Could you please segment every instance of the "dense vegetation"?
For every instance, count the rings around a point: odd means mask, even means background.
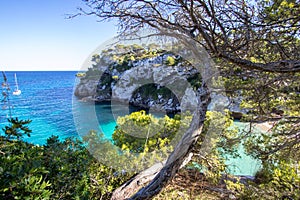
[[[203,47],[217,64],[221,77],[215,77],[215,82],[225,86],[224,90],[228,96],[242,98],[241,106],[247,110],[247,114],[241,119],[251,123],[270,122],[273,126],[269,132],[256,134],[250,131],[244,134],[246,150],[253,156],[262,160],[263,168],[257,177],[260,185],[258,189],[248,193],[249,197],[255,198],[255,193],[264,198],[296,198],[299,193],[299,185],[298,181],[299,171],[300,139],[299,134],[300,129],[299,106],[300,92],[299,88],[300,58],[300,8],[299,1],[291,0],[271,0],[249,1],[232,0],[224,1],[209,0],[169,1],[119,1],[111,0],[107,1],[94,0],[85,2],[87,6],[80,9],[82,14],[97,16],[100,20],[117,20],[120,28],[120,35],[138,36],[139,30],[150,30],[155,34],[171,35],[184,42],[188,41]],[[179,165],[189,153],[190,149],[186,148],[181,142],[175,153],[185,151],[180,158],[173,163],[168,163],[148,185],[142,189],[132,198],[136,199],[143,198],[150,199],[161,190],[164,185],[177,173],[172,173],[165,177],[165,172],[175,172],[179,169]],[[199,127],[204,127],[204,121],[201,117]],[[288,176],[294,178],[282,178],[283,173]],[[190,146],[194,145],[194,140],[190,139]],[[205,84],[200,87],[205,92]],[[208,85],[211,80],[205,80]],[[187,137],[193,133],[187,132]],[[202,106],[204,113],[206,107]],[[202,95],[202,99],[208,96]]]
[[[129,165],[126,159],[120,159],[120,153],[112,148],[110,142],[104,140],[102,136],[93,131],[86,135],[82,141],[71,139],[60,141],[57,136],[50,137],[45,145],[39,146],[30,144],[21,140],[30,130],[28,126],[30,122],[16,119],[10,120],[10,126],[4,127],[5,136],[1,136],[0,144],[1,150],[0,180],[1,184],[0,193],[2,199],[96,199],[100,198],[108,199],[112,191],[133,175],[132,167],[142,170],[146,154],[156,150],[162,150],[157,154],[152,154],[152,163],[146,163],[151,165],[166,156],[172,149],[170,142],[178,130],[180,124],[187,128],[191,118],[190,114],[181,119],[178,115],[174,119],[166,117],[157,119],[150,115],[146,115],[144,111],[141,111],[119,118],[117,127],[113,136],[115,144],[121,148],[125,155],[127,151],[141,153]],[[238,134],[237,129],[233,127],[233,122],[228,113],[225,115],[218,112],[209,112],[204,133],[195,148],[193,161],[186,167],[196,169],[200,167],[206,178],[206,182],[211,183],[212,188],[216,187],[224,178],[223,174],[227,171],[225,160],[228,155],[238,156],[236,150],[238,143],[234,142]],[[227,187],[224,191],[242,199],[255,199],[259,198],[268,199],[280,198],[285,196],[294,199],[299,198],[299,190],[300,178],[297,166],[288,161],[281,160],[277,162],[264,162],[264,168],[257,173],[255,182],[250,182],[246,185],[236,182],[234,178],[225,180]],[[97,156],[107,156],[110,152],[109,160],[118,159],[119,168],[103,164],[97,160]],[[143,134],[149,133],[148,129],[151,128],[155,135],[150,137],[135,138],[142,135],[130,135],[125,133],[137,129],[141,132],[142,126],[145,130]],[[169,193],[164,192],[159,196],[163,199],[170,195],[176,194],[176,190]],[[205,134],[208,128],[213,129],[215,133],[210,133],[209,142]],[[111,151],[105,150],[105,154],[101,154],[103,148],[111,148]],[[209,151],[203,151],[203,144],[207,145]],[[208,125],[213,122],[214,128]],[[216,135],[221,131],[222,135]]]
[[[212,80],[214,88],[222,88],[227,96],[242,98],[241,107],[247,111],[241,120],[249,123],[250,129],[240,133],[232,126],[232,119],[228,110],[207,112],[201,125],[202,131],[192,143],[186,152],[194,155],[187,168],[200,168],[207,184],[206,190],[213,190],[221,198],[258,199],[300,199],[300,175],[299,170],[300,160],[300,81],[299,54],[300,8],[299,1],[291,0],[275,0],[247,1],[234,0],[222,1],[204,0],[192,1],[146,1],[92,0],[84,1],[88,6],[88,11],[81,9],[82,14],[95,15],[102,20],[118,19],[120,24],[120,33],[126,35],[137,32],[141,29],[150,29],[159,33],[175,33],[182,37],[192,40],[206,49],[217,65],[220,76]],[[174,148],[171,141],[177,136],[179,126],[191,120],[189,114],[178,117],[157,119],[141,111],[119,119],[117,128],[113,136],[115,147],[111,142],[104,140],[102,134],[92,131],[81,141],[68,139],[61,142],[56,136],[49,138],[45,146],[38,146],[26,143],[21,140],[24,135],[30,135],[29,122],[11,118],[1,137],[0,161],[0,198],[6,199],[108,199],[114,190],[136,173],[157,162],[163,162]],[[108,64],[104,58],[111,55],[114,64],[110,66],[120,72],[127,70],[135,62],[165,54],[155,46],[146,50],[137,45],[127,46],[120,45],[92,58],[97,64],[86,73],[86,77],[96,77],[103,72],[97,70],[98,65]],[[262,161],[262,167],[253,180],[241,181],[227,173],[225,155],[237,156],[236,148],[241,141],[248,154]],[[145,195],[149,198],[161,191],[166,182],[177,172],[183,159],[178,159],[164,168],[172,172],[163,174],[154,180],[158,187],[148,187],[137,195]],[[166,188],[156,197],[164,199],[181,197],[193,199],[200,196],[193,196],[190,182],[184,192]],[[254,132],[252,124],[262,122],[273,123],[269,132]],[[168,66],[174,66],[179,63],[175,56],[169,56],[163,62]],[[205,86],[204,81],[196,75],[191,81],[196,88]],[[119,79],[108,74],[102,83],[109,84]],[[4,91],[4,103],[8,96]]]
[[[163,118],[157,119],[150,114],[148,115],[143,111],[135,112],[128,116],[122,117],[118,119],[118,125],[115,130],[113,136],[114,144],[118,146],[124,150],[129,150],[132,152],[136,152],[138,153],[151,151],[158,150],[162,148],[167,145],[170,145],[171,141],[175,136],[179,128],[181,120],[180,121],[180,116],[176,115],[173,119],[166,116]],[[184,119],[182,120],[189,121],[188,119]],[[184,125],[187,126],[188,122]]]
[[[127,178],[126,174],[120,175],[113,169],[98,162],[89,152],[86,148],[83,141],[72,139],[67,139],[64,141],[60,141],[57,136],[51,136],[43,146],[34,145],[20,140],[29,130],[28,123],[17,119],[12,119],[9,126],[5,127],[5,135],[0,137],[0,150],[1,155],[0,160],[0,199],[82,199],[97,199],[102,198],[107,199],[110,195],[113,189],[117,187]],[[12,138],[11,131],[18,134]]]
[[[247,111],[241,120],[250,123],[249,131],[237,134],[236,130],[227,130],[231,126],[230,111],[224,117],[222,113],[207,112],[206,126],[211,125],[210,129],[215,129],[215,133],[210,133],[211,140],[207,142],[206,131],[203,132],[194,150],[196,155],[190,165],[199,167],[211,183],[218,183],[223,178],[223,174],[227,172],[224,155],[238,156],[234,147],[242,140],[247,153],[257,159],[262,161],[263,168],[255,175],[256,180],[246,187],[242,184],[227,181],[228,188],[238,197],[254,199],[260,196],[265,199],[280,198],[286,196],[290,198],[299,198],[299,128],[300,92],[299,73],[287,74],[264,72],[253,70],[243,70],[239,67],[216,59],[215,62],[223,64],[219,69],[222,76],[213,82],[216,89],[220,84],[224,85],[227,96],[233,99],[243,97],[240,106]],[[139,158],[135,159],[135,163],[139,163],[144,158],[145,154],[154,150],[159,150],[167,145],[175,134],[182,119],[176,117],[172,118],[156,119],[142,112],[118,119],[118,126],[113,136],[114,144],[123,150],[137,153],[141,153]],[[142,87],[135,92],[140,94],[144,99],[151,98],[156,99],[159,93],[168,96],[173,94],[169,91],[162,87],[158,88],[154,83]],[[274,124],[270,132],[258,132],[250,131],[254,128],[253,124],[267,121]],[[114,56],[118,61],[128,57],[128,48],[134,48],[130,46],[122,46],[111,50],[120,57]],[[200,87],[202,82],[199,73],[188,79],[196,89]],[[172,148],[160,150],[164,153],[160,159],[155,158],[156,154],[152,156],[152,162],[164,160]],[[168,56],[164,63],[173,66],[179,63],[172,57]],[[202,141],[211,147],[208,154],[203,153]],[[143,58],[150,53],[140,46],[139,50],[146,54]],[[171,134],[162,134],[163,126],[165,130]],[[131,65],[125,61],[126,66]],[[148,133],[153,134],[149,138]],[[215,135],[220,132],[223,135]],[[120,66],[115,64],[111,66]],[[147,163],[146,166],[152,163]]]
[[[300,197],[299,152],[299,146],[296,126],[299,114],[299,82],[292,81],[300,75],[296,73],[292,79],[276,73],[249,71],[242,71],[237,67],[228,66],[221,69],[222,77],[214,82],[216,89],[220,83],[225,84],[226,94],[232,98],[243,96],[241,107],[250,111],[243,115],[242,121],[250,122],[251,131],[253,122],[259,122],[276,120],[271,132],[238,131],[234,126],[230,111],[226,110],[222,112],[210,111],[206,113],[206,119],[202,133],[197,143],[193,148],[193,158],[181,173],[186,173],[191,169],[200,174],[208,188],[204,187],[201,193],[208,195],[217,192],[217,196],[227,198],[229,194],[241,199],[254,199],[261,198],[265,199],[284,198],[296,199]],[[157,118],[140,111],[118,119],[116,128],[113,135],[113,144],[103,139],[103,135],[92,131],[85,136],[82,141],[70,139],[61,142],[57,136],[50,137],[45,145],[39,146],[23,142],[22,138],[31,134],[30,125],[30,120],[20,120],[16,118],[10,118],[7,125],[3,130],[5,135],[1,136],[0,195],[4,199],[109,199],[113,191],[137,172],[158,162],[163,162],[174,148],[174,140],[178,141],[190,124],[192,117],[190,113],[182,113],[171,118],[167,117]],[[231,176],[225,162],[227,156],[238,157],[237,151],[238,145],[242,142],[248,154],[262,161],[262,167],[253,180],[239,182],[237,177]],[[145,98],[157,98],[157,94],[172,95],[169,90],[163,87],[158,88],[154,83],[136,90]],[[166,189],[157,198],[164,199],[182,192]],[[199,73],[188,80],[197,88],[201,86],[202,81]],[[97,74],[96,66],[87,73],[87,77]],[[199,194],[192,194],[183,196],[183,198],[198,198]],[[165,64],[176,65],[168,56]],[[133,46],[121,46],[118,50],[125,48]],[[220,190],[220,183],[226,183]],[[124,50],[123,57],[129,53]],[[9,100],[4,96],[4,103]],[[185,192],[190,193],[185,187]]]

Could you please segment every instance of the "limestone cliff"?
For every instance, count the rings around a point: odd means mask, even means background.
[[[155,49],[149,50],[135,46],[121,46],[115,48],[93,56],[94,65],[86,72],[86,76],[81,79],[75,90],[75,96],[87,100],[91,100],[100,102],[114,100],[124,102],[136,106],[148,109],[150,108],[158,110],[163,110],[169,112],[180,112],[182,103],[188,99],[185,95],[194,95],[193,91],[197,86],[197,80],[200,76],[198,71],[187,62],[182,60],[183,59],[171,53]],[[187,106],[192,108],[198,103],[195,100],[192,104]]]
[[[85,100],[89,100],[101,102],[104,101],[118,101],[142,108],[147,109],[151,109],[163,111],[171,113],[176,113],[181,111],[194,110],[197,104],[196,96],[195,92],[201,84],[201,77],[198,71],[186,61],[180,57],[169,52],[163,51],[153,47],[146,49],[136,45],[124,46],[120,45],[112,49],[107,50],[98,55],[94,55],[92,60],[95,64],[86,72],[86,76],[81,79],[75,90],[75,96]],[[215,110],[219,106],[229,108],[234,113],[236,118],[240,118],[245,111],[240,109],[239,106],[241,99],[229,99],[224,95],[213,93],[212,94],[212,101],[209,107],[210,110]]]

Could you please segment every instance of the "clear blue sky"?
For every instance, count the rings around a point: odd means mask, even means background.
[[[76,13],[76,8],[83,5],[81,0],[0,0],[0,71],[27,70],[79,70],[84,61],[93,50],[105,41],[111,38],[117,34],[117,29],[112,22],[108,23],[97,22],[96,17],[86,16],[80,16],[73,19],[65,19],[65,14]]]

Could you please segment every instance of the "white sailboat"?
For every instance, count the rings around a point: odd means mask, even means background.
[[[20,95],[21,93],[21,91],[18,87],[17,77],[15,73],[15,83],[16,87],[14,91],[13,90],[13,95]]]

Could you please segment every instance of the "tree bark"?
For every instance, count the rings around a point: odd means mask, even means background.
[[[119,200],[128,198],[137,192],[140,188],[144,186],[152,180],[162,168],[164,163],[156,163],[156,164],[145,170],[133,177],[128,181],[124,184],[115,190],[112,195],[111,200]]]
[[[185,159],[189,156],[193,146],[196,142],[198,138],[201,133],[204,122],[208,104],[210,103],[210,99],[209,90],[205,85],[202,88],[203,93],[198,95],[198,105],[197,109],[194,113],[193,119],[190,127],[185,133],[180,141],[175,148],[175,149],[171,154],[164,165],[162,163],[158,163],[142,172],[133,178],[116,190],[114,192],[111,199],[113,200],[128,199],[135,200],[144,199],[150,199],[161,191],[164,187],[175,175],[181,167],[183,163],[186,164]],[[151,182],[147,186],[143,187],[147,182]],[[137,189],[139,191],[136,193]]]

